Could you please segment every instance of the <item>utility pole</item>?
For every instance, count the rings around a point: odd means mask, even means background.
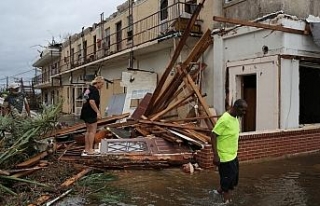
[[[9,82],[9,78],[10,77],[6,76],[6,90],[8,88]]]

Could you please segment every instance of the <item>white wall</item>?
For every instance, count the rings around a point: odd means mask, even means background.
[[[299,61],[294,59],[293,60],[289,59],[281,59],[281,75],[280,73],[281,78],[280,95],[281,95],[280,100],[280,128],[283,129],[297,128],[299,125]]]
[[[248,73],[252,72],[248,65],[255,65],[257,76],[257,130],[274,129],[286,129],[299,127],[299,60],[282,59],[279,55],[294,55],[318,58],[320,57],[320,49],[313,41],[311,35],[302,35],[261,29],[249,27],[241,27],[221,36],[218,34],[214,34],[213,74],[214,100],[214,106],[219,115],[224,111],[225,91],[225,79],[227,65],[235,68],[230,68],[230,85],[236,93],[236,75]],[[304,22],[284,18],[276,20],[287,27],[303,30],[305,26]],[[268,46],[268,52],[263,53],[262,46]],[[274,58],[273,63],[264,62],[268,58]],[[242,70],[242,65],[244,65],[244,70]],[[261,76],[259,72],[263,72]]]
[[[257,79],[257,84],[256,91],[257,95],[256,110],[256,130],[271,130],[278,129],[279,121],[278,116],[279,118],[279,92],[279,74],[278,59],[277,55],[272,57],[258,58],[250,60],[228,63],[227,66],[229,69],[229,82],[230,96],[233,101],[242,97],[241,90],[241,81],[238,80],[239,76],[255,74]]]

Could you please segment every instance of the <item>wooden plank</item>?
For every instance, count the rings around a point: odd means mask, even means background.
[[[173,103],[171,104],[166,108],[160,112],[152,116],[150,119],[152,121],[159,119],[160,117],[164,115],[170,111],[174,109],[182,103],[184,102],[194,95],[194,93],[191,93],[189,94],[184,97],[177,100]]]
[[[5,175],[6,176],[10,175],[10,172],[4,170],[0,170],[0,175]]]
[[[198,132],[197,132],[193,130],[181,129],[177,128],[173,128],[172,127],[171,132],[172,130],[180,133],[189,137],[190,138],[203,143],[203,144],[207,144],[208,143],[207,139],[202,137],[203,136],[197,135],[202,133]],[[192,132],[189,132],[190,131]]]
[[[225,17],[213,16],[213,20],[219,22],[221,22],[233,24],[244,26],[248,26],[253,27],[260,28],[277,31],[280,31],[288,33],[300,34],[302,35],[309,34],[304,30],[300,30],[296,29],[288,28],[278,25],[274,25],[266,24],[255,22],[248,21],[237,19],[227,18]]]
[[[151,93],[147,93],[142,100],[131,116],[131,118],[136,119],[140,119],[142,115],[144,115],[147,108],[149,104],[152,97],[152,94]]]
[[[52,197],[49,195],[42,195],[41,197],[37,199],[35,203],[28,204],[28,206],[37,206],[42,205],[50,199]]]
[[[205,143],[211,143],[211,139],[210,137],[203,134],[199,132],[192,130],[186,130],[186,132],[192,135],[199,140]]]
[[[61,184],[61,188],[67,188],[79,179],[85,175],[92,171],[92,168],[86,168],[82,170],[82,171],[71,178],[67,180]]]
[[[137,123],[138,125],[138,121],[136,120],[128,120],[125,122],[116,123],[108,124],[107,127],[119,128],[132,127],[136,125]]]
[[[10,174],[17,173],[19,173],[27,171],[33,171],[45,168],[47,167],[34,166],[36,167],[28,168],[14,169],[9,170]]]
[[[160,121],[166,123],[170,123],[177,122],[175,123],[182,122],[191,122],[204,119],[209,118],[217,118],[221,116],[199,116],[197,117],[191,117],[180,119],[174,119],[166,120],[162,120]]]
[[[205,128],[190,126],[175,124],[159,122],[146,120],[139,120],[140,123],[147,124],[162,126],[167,127],[171,127],[187,129],[192,129],[197,131],[210,132],[210,130],[206,128]]]
[[[160,79],[159,83],[154,92],[150,101],[149,105],[146,110],[145,114],[148,116],[151,112],[154,106],[154,104],[159,97],[160,93],[161,95],[162,88],[167,78],[170,73],[172,68],[176,62],[191,32],[191,29],[200,13],[201,10],[205,1],[206,0],[202,0],[202,2],[198,4],[195,10],[192,15],[191,19],[190,19],[186,28],[181,38],[168,65]]]
[[[194,144],[202,148],[204,147],[204,144],[201,142],[193,139],[186,135],[185,135],[173,130],[169,130],[170,132],[189,142]]]
[[[40,153],[33,157],[23,162],[16,165],[17,168],[28,167],[29,167],[36,164],[42,159],[48,155],[48,154],[45,150],[45,152]]]
[[[136,128],[135,126],[135,130],[141,134],[141,135],[146,136],[150,134],[149,132],[141,127],[137,126]]]
[[[77,132],[79,132],[79,130],[87,128],[85,123],[78,123],[80,124],[76,124],[70,127],[59,130],[58,130],[53,134],[50,136],[58,136],[70,134]],[[113,123],[118,120],[128,117],[129,117],[130,113],[124,113],[126,114],[116,115],[111,117],[107,117],[99,120],[98,121],[97,123],[99,127],[100,126],[108,124]]]
[[[203,98],[197,86],[192,79],[192,78],[185,70],[181,70],[187,75],[185,75],[188,83],[187,85],[191,87],[194,91],[196,95],[204,110],[204,111],[208,117],[211,116],[212,116],[208,106],[206,102]],[[208,118],[209,121],[206,121],[207,125],[209,129],[213,128],[214,123],[215,125],[215,120],[212,118]],[[205,120],[207,120],[206,118]]]
[[[11,175],[11,177],[19,178],[24,177],[25,177],[31,174],[37,170],[28,170],[26,171],[21,172]],[[42,169],[40,166],[38,170]]]
[[[196,62],[203,53],[208,46],[209,45],[211,45],[207,42],[212,42],[211,31],[209,28],[199,40],[190,53],[186,60],[181,64],[181,68],[183,68],[183,70],[187,70],[188,73],[191,69],[190,64],[192,62]],[[167,107],[168,103],[165,103],[166,100],[170,99],[176,91],[183,81],[184,74],[180,75],[176,73],[175,79],[174,77],[168,85],[169,85],[161,95],[161,98],[156,102],[154,104],[152,108],[153,112],[158,112],[162,110]]]
[[[61,155],[59,156],[58,161],[60,161],[60,160],[65,153],[66,155],[66,153],[72,146],[76,144],[76,142],[72,142],[74,143],[69,144],[65,149]]]

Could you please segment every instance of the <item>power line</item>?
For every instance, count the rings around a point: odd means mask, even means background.
[[[13,78],[24,74],[28,73],[32,71],[34,72],[34,69],[33,69],[19,73],[15,74],[16,75],[8,76],[8,77],[9,78]],[[0,78],[0,81],[5,80],[7,79],[7,77],[4,77],[5,78]]]

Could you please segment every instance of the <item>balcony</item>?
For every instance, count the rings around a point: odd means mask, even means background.
[[[50,64],[54,61],[55,61],[59,58],[61,54],[60,47],[54,46],[50,46],[44,50],[40,55],[40,58],[31,66],[36,67],[42,67],[46,66]]]
[[[181,36],[185,30],[192,15],[193,10],[196,8],[194,4],[191,10],[186,11],[188,4],[179,2],[171,5],[146,17],[141,17],[138,19],[134,19],[132,24],[122,28],[115,32],[106,34],[103,38],[98,38],[94,44],[88,45],[84,48],[80,47],[80,50],[70,52],[72,56],[65,56],[60,63],[60,74],[56,75],[56,77],[69,71],[73,71],[82,66],[90,65],[103,60],[107,57],[125,53],[126,51],[138,49],[147,45],[151,46],[157,44],[158,44],[157,49],[162,48],[158,43]],[[202,33],[201,28],[201,20],[199,18],[191,29],[191,35],[195,37],[201,37]],[[162,17],[164,10],[166,14],[165,18]]]

